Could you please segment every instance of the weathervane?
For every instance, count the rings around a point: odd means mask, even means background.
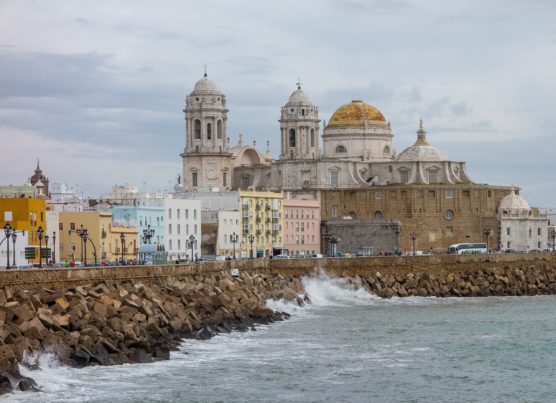
[[[301,90],[301,80],[299,77],[296,84],[299,90],[300,88]]]
[[[204,68],[204,77],[207,77],[207,66],[205,63]]]

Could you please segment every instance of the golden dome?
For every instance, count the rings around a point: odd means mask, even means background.
[[[353,100],[351,103],[343,105],[335,111],[327,125],[330,126],[364,126],[366,121],[369,123],[387,125],[386,121],[382,113],[378,109],[371,105],[358,100]]]

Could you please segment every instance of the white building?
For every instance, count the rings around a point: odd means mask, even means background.
[[[239,256],[240,248],[239,240],[241,236],[240,229],[240,212],[237,210],[210,210],[202,212],[202,244],[204,253],[212,255],[222,256],[226,257],[235,255],[237,257]]]
[[[201,239],[201,203],[199,200],[177,199],[165,199],[164,204],[165,229],[164,238],[165,249],[168,254],[169,260],[173,260],[198,257],[201,257],[200,241]]]
[[[28,265],[28,261],[25,258],[25,249],[28,245],[28,231],[16,231],[16,241],[14,245],[13,241],[13,237],[10,237],[9,242],[9,249],[5,243],[9,241],[4,237],[0,237],[0,267],[5,267],[7,264],[8,248],[9,250],[9,256],[10,266],[23,266]],[[15,247],[15,253],[13,252]],[[15,264],[14,261],[14,256],[15,258]],[[38,257],[38,251],[37,254]]]
[[[530,250],[542,250],[547,249],[548,233],[548,219],[546,214],[542,214],[536,209],[531,209],[525,199],[518,195],[513,190],[510,194],[504,197],[500,202],[498,210],[500,225],[500,241],[501,249],[522,252],[526,252]]]
[[[68,185],[64,183],[52,183],[49,188],[50,198],[48,201],[48,205],[51,210],[58,211],[76,212],[84,210],[84,203],[77,185]]]

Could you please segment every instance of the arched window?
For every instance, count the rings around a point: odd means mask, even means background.
[[[345,147],[346,146],[340,145],[339,144],[336,148],[336,153],[346,153],[347,151]]]
[[[374,214],[374,218],[378,220],[383,219],[383,215],[382,212],[377,210]]]
[[[194,138],[200,140],[201,138],[201,124],[200,120],[195,120],[194,123]]]
[[[390,148],[389,146],[385,146],[383,150],[384,155],[385,154],[389,154],[390,152]]]
[[[315,140],[314,129],[311,129],[310,136],[310,141],[311,147],[315,147]]]
[[[357,217],[356,213],[354,211],[350,211],[348,215],[353,219],[356,219]]]
[[[218,120],[217,123],[217,139],[222,139],[222,120]]]
[[[302,189],[308,189],[310,186],[310,181],[308,180],[304,180],[303,183],[302,187],[304,188]]]
[[[212,138],[212,125],[213,124],[209,123],[207,125],[206,131],[207,129],[207,140],[211,140]]]
[[[290,129],[289,132],[289,146],[291,147],[295,147],[296,145],[296,134],[294,129]]]

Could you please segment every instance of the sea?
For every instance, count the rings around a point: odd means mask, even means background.
[[[42,391],[37,393],[22,392],[1,396],[0,400],[10,402],[369,402],[556,402],[556,296],[457,298],[424,298],[418,297],[382,299],[361,290],[353,290],[341,279],[322,277],[303,280],[304,286],[312,302],[303,307],[278,301],[268,301],[268,307],[292,314],[290,320],[258,327],[256,331],[221,334],[207,341],[185,340],[167,362],[73,369],[60,364],[52,354],[44,353],[38,357],[41,369],[32,371],[22,368],[22,373],[35,379]]]

